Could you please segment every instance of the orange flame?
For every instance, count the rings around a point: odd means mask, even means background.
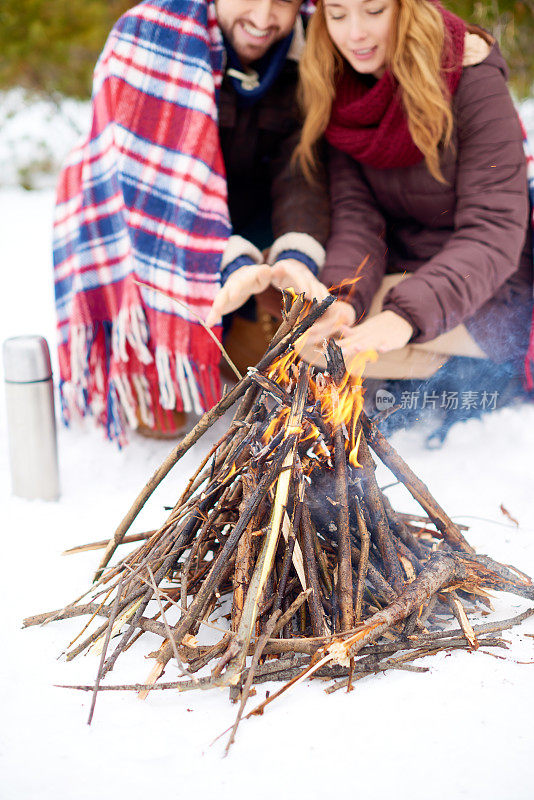
[[[318,372],[314,378],[310,376],[309,389],[311,399],[317,411],[328,427],[341,427],[345,434],[345,446],[349,463],[355,468],[362,468],[357,458],[361,435],[358,422],[364,403],[364,392],[362,386],[362,376],[367,362],[376,360],[377,356],[375,350],[356,353],[347,364],[347,370],[340,385],[335,385],[325,373]],[[304,470],[309,473],[320,463],[329,462],[331,456],[319,428],[309,420],[304,419],[301,426],[301,443],[309,443],[307,462]],[[271,366],[267,375],[290,395],[295,387],[296,367],[300,360],[296,351],[293,349],[277,359]],[[282,406],[269,424],[263,436],[263,441],[266,445],[287,423],[290,412],[289,406]],[[367,258],[363,260],[354,278],[343,282],[342,286],[353,285],[359,280],[358,274],[365,265]]]
[[[354,446],[350,452],[348,460],[351,465],[356,468],[360,468],[363,466],[358,462],[357,457],[361,436],[362,431],[360,429]]]
[[[268,377],[283,386],[287,386],[292,377],[291,368],[298,358],[297,354],[293,349],[275,361],[268,372]]]
[[[361,273],[371,255],[367,254],[356,269],[353,277],[344,279],[338,284],[329,288],[329,292],[337,295],[340,294],[340,290],[345,290],[350,287],[348,294],[346,291],[342,292],[343,299],[349,300],[354,290],[357,283],[361,278]]]
[[[327,425],[333,427],[342,427],[346,433],[345,446],[350,464],[356,468],[362,467],[357,459],[357,455],[361,432],[357,432],[357,424],[363,405],[362,375],[366,362],[377,357],[374,352],[359,353],[354,357],[340,385],[336,386],[322,373],[318,373],[315,378],[310,377],[310,392],[319,414]],[[310,444],[313,457],[307,465],[307,471],[311,471],[320,462],[328,461],[330,454],[323,441],[319,428],[309,420],[304,420],[301,427],[301,442]],[[274,363],[267,374],[290,394],[294,385],[295,366],[299,359],[295,351],[284,354]],[[287,423],[290,411],[288,406],[283,406],[269,424],[262,438],[266,445]]]

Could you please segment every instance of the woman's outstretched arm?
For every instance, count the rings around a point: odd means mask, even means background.
[[[496,51],[480,65],[466,68],[455,98],[454,106],[458,137],[456,184],[457,203],[454,224],[455,229],[443,248],[423,266],[399,284],[386,296],[383,307],[404,317],[414,328],[413,342],[427,341],[469,319],[517,269],[527,233],[528,207],[526,167],[519,121],[506,85],[502,59]]]
[[[326,262],[322,275],[323,282],[331,287],[342,287],[335,292],[340,298],[350,301],[356,311],[356,320],[363,316],[379,286],[386,270],[387,246],[385,242],[386,223],[382,214],[358,164],[348,155],[329,145],[328,152],[328,166],[330,178],[331,213],[331,232],[327,244]]]

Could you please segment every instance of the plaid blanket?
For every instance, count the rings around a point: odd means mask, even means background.
[[[524,126],[522,124],[524,146],[527,162],[527,173],[530,201],[531,222],[533,237],[533,259],[534,257],[534,157],[530,149],[527,134]],[[529,345],[525,360],[525,375],[527,388],[530,390],[534,389],[534,377],[533,373],[534,367],[534,312],[531,329]]]
[[[201,412],[213,405],[219,394],[219,349],[194,316],[205,317],[219,286],[220,258],[230,233],[225,172],[218,136],[217,93],[221,83],[224,54],[221,33],[216,21],[214,0],[147,0],[126,13],[113,28],[94,72],[91,133],[71,153],[60,177],[54,226],[54,257],[61,391],[64,418],[67,423],[75,409],[93,414],[105,427],[110,438],[124,441],[126,428],[144,425],[173,430],[172,409]],[[174,295],[179,303],[160,292]]]

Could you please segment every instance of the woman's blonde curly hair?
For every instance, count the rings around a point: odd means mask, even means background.
[[[437,7],[427,0],[396,0],[397,6],[387,67],[398,82],[411,136],[415,144],[423,154],[430,173],[440,182],[445,182],[440,169],[439,147],[450,145],[453,128],[453,120],[450,95],[442,78],[442,57],[447,35],[442,16]],[[344,60],[329,36],[322,0],[318,0],[317,7],[308,26],[305,51],[300,63],[299,101],[305,117],[300,140],[293,156],[309,180],[313,180],[316,162],[316,145],[327,128],[335,95],[336,80],[343,71]]]

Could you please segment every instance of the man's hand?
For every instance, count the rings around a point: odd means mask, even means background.
[[[244,304],[252,295],[261,293],[271,285],[280,290],[291,288],[298,294],[304,294],[308,300],[315,298],[319,301],[323,300],[328,294],[328,288],[316,278],[306,265],[294,259],[285,259],[278,262],[272,267],[265,264],[242,267],[231,274],[223,287],[219,290],[205,323],[209,328],[218,322],[222,316],[235,310]]]
[[[242,306],[252,295],[262,292],[270,285],[272,274],[271,267],[265,264],[241,267],[229,276],[227,281],[217,294],[206,320],[206,326],[211,327],[219,322],[222,316],[231,312]]]
[[[343,337],[336,342],[341,347],[346,364],[349,364],[351,360],[357,353],[369,350],[374,350],[380,353],[402,348],[408,343],[413,334],[413,329],[409,322],[391,310],[386,310],[351,328],[346,328],[341,331]]]
[[[304,294],[306,298],[310,300],[315,298],[320,302],[328,296],[328,288],[317,279],[306,265],[295,259],[285,259],[275,263],[271,269],[271,284],[275,287],[281,290],[292,288],[297,295]]]

